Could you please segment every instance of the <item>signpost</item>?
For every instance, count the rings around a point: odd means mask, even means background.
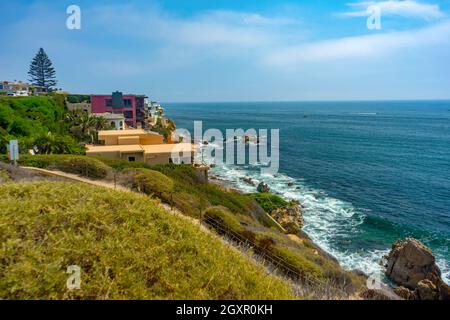
[[[17,166],[17,161],[19,158],[19,152],[18,141],[16,140],[10,140],[8,148],[9,152],[9,157],[10,161],[13,161],[15,166]]]

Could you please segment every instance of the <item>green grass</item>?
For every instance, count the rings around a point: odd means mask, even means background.
[[[0,97],[0,152],[5,153],[6,151],[5,145],[9,140],[18,139],[20,150],[27,150],[40,143],[44,140],[49,140],[48,133],[51,132],[51,140],[55,149],[62,150],[57,152],[80,154],[84,153],[84,149],[77,143],[69,131],[69,126],[65,119],[66,109],[63,96],[59,95],[54,95],[50,96],[10,97]]]
[[[10,181],[10,177],[8,171],[5,169],[0,169],[0,184],[3,183],[9,182]]]
[[[225,226],[230,230],[235,233],[242,234],[245,229],[241,224],[238,218],[225,207],[221,206],[216,206],[214,207],[210,207],[204,211],[204,219],[213,219],[213,221],[217,222]]]
[[[144,196],[73,183],[49,182],[10,184],[0,186],[1,201],[0,208],[0,298],[6,299],[292,299],[291,288],[284,282],[268,274],[233,249],[226,246],[218,239],[201,231],[199,227],[186,220],[169,214],[156,207],[155,202]],[[66,288],[67,275],[66,268],[71,265],[81,266],[81,289],[70,290]]]
[[[130,172],[134,172],[134,187],[140,191],[147,194],[151,195],[155,195],[160,198],[166,201],[171,201],[171,195],[173,194],[174,184],[173,180],[165,175],[157,171],[148,169],[135,169]]]
[[[111,168],[100,161],[94,158],[84,156],[72,155],[19,155],[18,165],[27,166],[50,169],[56,169],[64,172],[78,174],[86,177],[95,178],[105,178],[111,170]],[[6,160],[4,156],[2,160]]]
[[[258,203],[266,212],[270,214],[272,211],[277,209],[286,207],[288,204],[288,202],[280,197],[274,194],[268,193],[255,193],[248,195],[252,198],[255,199]]]
[[[287,205],[286,201],[275,195],[269,193],[248,195],[235,192],[229,192],[216,185],[200,182],[193,167],[188,165],[155,165],[151,166],[146,164],[113,160],[104,158],[90,158],[117,170],[118,175],[127,176],[131,172],[131,184],[140,186],[141,191],[152,196],[156,196],[162,200],[173,205],[186,215],[197,218],[211,216],[220,221],[222,225],[264,248],[290,264],[297,273],[309,279],[314,278],[343,288],[351,293],[362,283],[360,278],[354,274],[343,270],[336,261],[324,252],[316,245],[302,232],[298,233],[299,241],[295,241],[287,236],[268,216],[268,211]],[[47,166],[61,156],[36,156],[22,157],[21,161],[25,161],[26,165]]]

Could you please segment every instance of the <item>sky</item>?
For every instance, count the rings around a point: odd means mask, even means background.
[[[276,0],[197,0],[135,1],[71,0],[33,1],[0,1],[0,28],[2,35],[0,46],[0,80],[26,80],[29,63],[39,48],[43,47],[55,65],[58,87],[73,93],[108,93],[117,90],[127,93],[145,94],[154,100],[165,102],[218,101],[386,100],[409,100],[450,99],[450,0],[389,0],[385,1],[331,0],[288,1]],[[66,11],[69,5],[78,5],[81,13],[81,29],[67,29],[66,22],[70,15]],[[380,29],[368,28],[367,23],[370,13],[380,12]]]

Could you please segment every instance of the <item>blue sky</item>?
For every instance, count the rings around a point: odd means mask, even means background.
[[[0,28],[2,32],[2,43],[0,47],[0,80],[26,80],[29,63],[39,47],[43,47],[54,62],[60,87],[71,92],[90,93],[108,93],[114,90],[146,94],[159,101],[256,101],[432,99],[450,99],[450,0],[428,0],[420,1],[404,0],[371,2],[318,0],[312,1],[223,0],[111,1],[15,1],[0,1]],[[66,25],[66,7],[76,3],[81,9],[81,30],[67,30]],[[369,30],[366,25],[367,7],[375,3],[381,10],[381,30]]]

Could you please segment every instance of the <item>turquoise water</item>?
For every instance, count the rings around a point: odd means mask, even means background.
[[[438,101],[434,102],[311,102],[247,103],[166,103],[166,114],[175,120],[179,128],[192,129],[194,120],[202,120],[204,129],[217,128],[224,132],[228,128],[276,128],[280,129],[280,168],[278,174],[261,176],[259,168],[254,166],[221,166],[214,168],[213,173],[244,191],[254,191],[254,187],[243,181],[242,177],[250,177],[257,181],[266,181],[272,190],[286,197],[300,200],[305,208],[305,231],[322,247],[337,257],[343,266],[349,269],[358,269],[370,273],[379,270],[379,261],[395,240],[411,236],[421,240],[433,249],[446,281],[450,283],[450,101]]]

